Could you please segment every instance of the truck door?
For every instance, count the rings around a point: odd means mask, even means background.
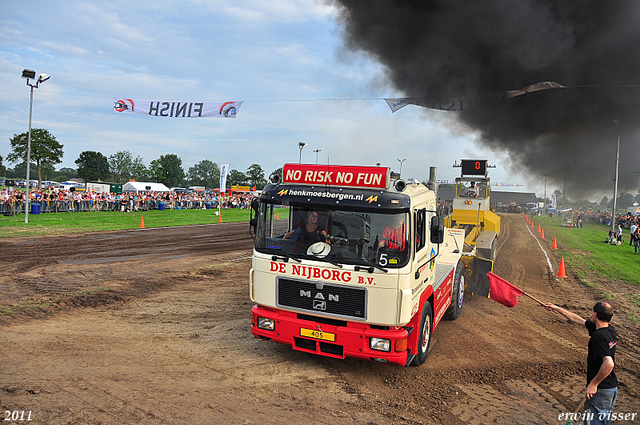
[[[430,257],[428,249],[429,245],[427,242],[428,234],[427,227],[428,227],[426,207],[414,210],[414,218],[415,226],[413,226],[415,230],[413,241],[415,245],[413,270],[416,271],[422,268]],[[427,266],[419,275],[418,281],[415,283],[415,287],[422,286],[422,283],[432,274]]]

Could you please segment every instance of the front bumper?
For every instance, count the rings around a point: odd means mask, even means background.
[[[329,320],[263,307],[256,304],[251,311],[251,331],[254,336],[288,345],[296,350],[336,358],[352,357],[380,362],[386,362],[403,366],[407,365],[408,350],[396,351],[396,341],[401,341],[398,345],[403,346],[402,341],[407,339],[410,332],[402,327],[378,327],[363,323]],[[370,349],[370,338],[381,338],[390,340],[390,352]],[[275,321],[275,330],[266,330],[258,328],[256,324],[258,316]],[[332,341],[302,335],[311,333],[308,331],[333,339]]]

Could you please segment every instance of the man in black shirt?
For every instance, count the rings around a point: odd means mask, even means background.
[[[557,312],[572,322],[586,327],[590,336],[588,345],[586,402],[585,407],[585,424],[590,425],[602,424],[610,425],[614,406],[617,396],[618,381],[614,371],[616,346],[618,340],[616,331],[609,323],[615,310],[607,303],[599,302],[594,305],[591,318],[586,320],[575,314],[553,304],[545,304],[548,310]]]

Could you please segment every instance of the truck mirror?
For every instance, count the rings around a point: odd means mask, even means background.
[[[251,208],[255,211],[257,212],[259,209],[259,204],[260,202],[258,198],[253,198],[251,202]]]
[[[436,243],[438,244],[443,243],[444,237],[444,218],[438,215],[436,215],[431,218],[430,235],[430,239],[431,243]]]

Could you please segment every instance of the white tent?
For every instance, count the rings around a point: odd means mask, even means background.
[[[123,185],[122,190],[124,192],[154,191],[159,192],[167,192],[171,190],[161,183],[145,182],[128,182]]]

